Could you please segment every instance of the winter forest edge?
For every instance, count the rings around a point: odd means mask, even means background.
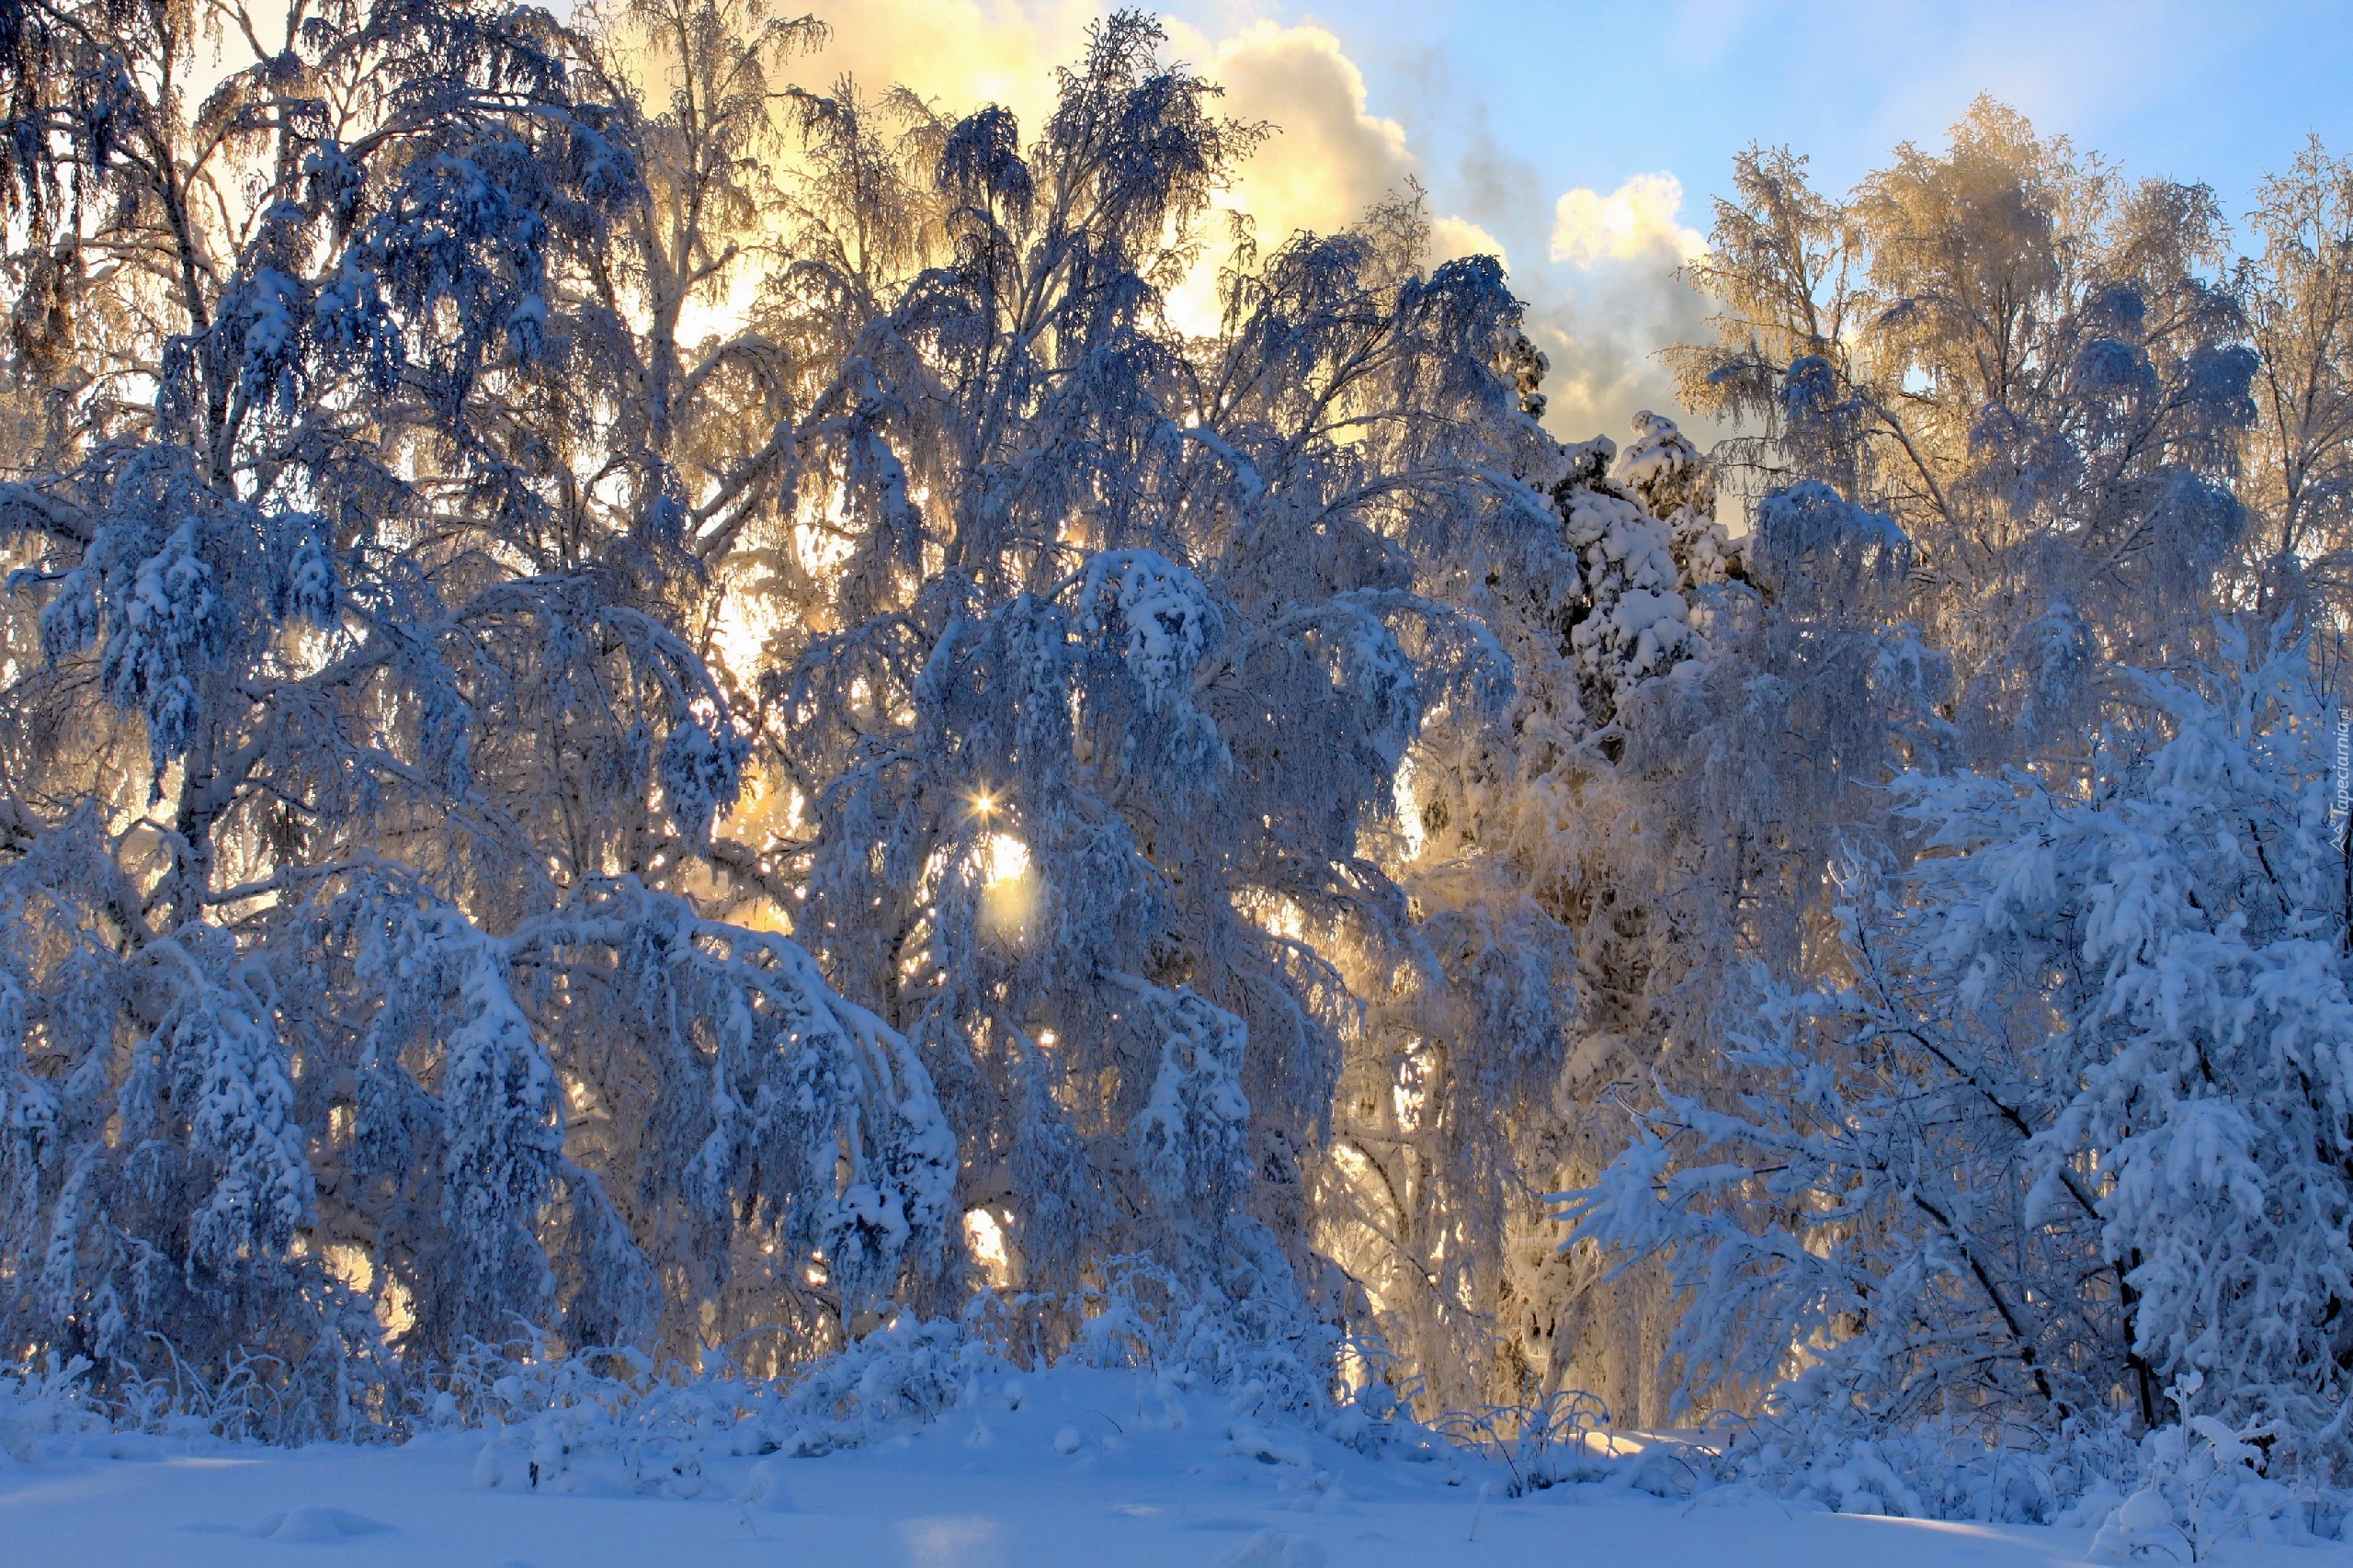
[[[1668,1430],[1708,1478],[1910,1517],[2092,1523],[2107,1553],[2268,1530],[2341,1540],[2353,1502],[2353,895],[2344,631],[2353,619],[2353,166],[2313,142],[2229,222],[2212,191],[2122,171],[1983,99],[1939,149],[1904,146],[1845,196],[1817,190],[1800,150],[1752,148],[1686,276],[1716,310],[1707,340],[1669,352],[1683,407],[1566,446],[1543,428],[1545,365],[1496,259],[1440,259],[1411,188],[1336,233],[1261,234],[1210,200],[1273,128],[1234,119],[1142,14],[1100,22],[1041,122],[827,76],[824,24],[743,0],[610,0],[566,17],[471,0],[301,0],[291,30],[226,0],[0,0],[6,374],[0,388],[0,1440],[21,1458],[85,1428],[365,1443],[570,1407],[761,1431],[763,1447],[813,1455],[952,1405],[974,1367],[1166,1367],[1362,1449],[1449,1443],[1502,1459],[1516,1490],[1574,1479],[1591,1429]],[[1183,331],[1167,298],[1207,267],[1222,320]]]

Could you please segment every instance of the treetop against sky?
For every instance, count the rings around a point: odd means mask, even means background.
[[[2124,173],[2211,185],[2230,214],[2246,212],[2261,177],[2282,169],[2313,134],[2335,149],[2353,143],[2353,106],[2337,88],[2353,62],[2353,21],[2329,5],[2163,0],[2131,4],[1832,5],[1700,0],[1633,5],[1360,1],[1331,6],[1251,0],[1178,0],[1164,7],[1175,51],[1226,88],[1228,111],[1279,126],[1229,196],[1269,233],[1339,228],[1409,177],[1428,188],[1438,247],[1501,254],[1530,312],[1531,335],[1552,360],[1550,427],[1569,439],[1619,427],[1627,409],[1673,401],[1657,350],[1700,335],[1705,305],[1673,275],[1701,248],[1711,201],[1731,193],[1733,154],[1749,143],[1786,144],[1809,156],[1817,186],[1843,192],[1904,141],[1936,147],[1981,93],[2118,164]],[[1102,6],[1082,0],[864,0],[815,10],[833,30],[811,74],[847,71],[870,83],[903,81],[949,105],[995,98],[1031,117],[1044,107],[1053,62],[1069,58]],[[1183,303],[1206,315],[1206,283]]]

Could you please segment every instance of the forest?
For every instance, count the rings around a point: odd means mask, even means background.
[[[244,1441],[389,1440],[517,1401],[554,1367],[651,1401],[690,1387],[793,1401],[813,1452],[952,1397],[960,1366],[1170,1367],[1299,1419],[1540,1459],[1587,1426],[1697,1432],[1722,1475],[1916,1517],[2040,1520],[2105,1495],[2120,1545],[2293,1496],[2325,1534],[2353,1495],[2353,718],[2339,707],[2353,603],[2353,160],[2294,147],[2235,219],[2212,189],[2122,169],[1983,97],[1941,146],[1897,145],[1849,192],[1821,188],[1802,149],[1750,147],[1684,274],[1714,314],[1670,359],[1680,403],[1603,432],[1547,430],[1544,358],[1498,258],[1436,255],[1427,202],[1408,187],[1337,233],[1267,233],[1213,201],[1265,140],[1140,12],[1098,21],[1040,119],[830,74],[826,22],[748,0],[598,0],[563,16],[483,0],[0,0],[0,1369],[126,1430],[178,1421]],[[1187,331],[1166,306],[1189,278],[1215,278],[1215,325]]]

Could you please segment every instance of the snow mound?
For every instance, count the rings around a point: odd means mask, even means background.
[[[263,1516],[244,1532],[252,1537],[297,1543],[324,1543],[347,1538],[386,1532],[393,1527],[341,1508],[307,1505]]]
[[[775,1511],[790,1510],[792,1506],[790,1489],[785,1481],[783,1461],[775,1457],[761,1459],[753,1466],[747,1482],[737,1496],[738,1503],[746,1506]]]
[[[1313,1541],[1274,1530],[1265,1530],[1222,1560],[1220,1568],[1325,1568],[1327,1558],[1321,1546]]]

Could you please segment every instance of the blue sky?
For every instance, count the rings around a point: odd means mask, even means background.
[[[1904,140],[1936,142],[1979,92],[1988,92],[2132,172],[2205,181],[2236,211],[2262,174],[2285,163],[2310,132],[2353,151],[2353,4],[2142,0],[2138,3],[1770,4],[1763,0],[1683,0],[1634,4],[1358,0],[1337,6],[1185,0],[1164,10],[1214,37],[1257,19],[1321,25],[1336,34],[1366,77],[1371,111],[1402,122],[1418,146],[1434,195],[1452,197],[1456,165],[1500,147],[1538,189],[1612,188],[1639,171],[1671,170],[1696,199],[1722,189],[1732,153],[1750,142],[1786,142],[1812,155],[1824,186],[1843,189]]]

